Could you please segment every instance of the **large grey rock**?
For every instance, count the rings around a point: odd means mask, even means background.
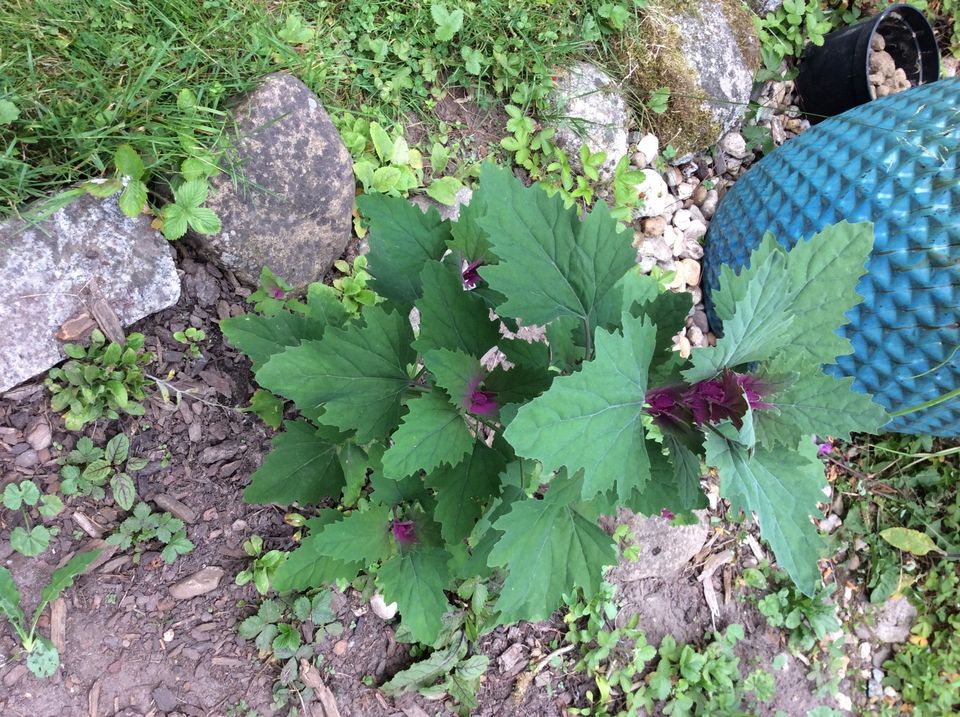
[[[350,238],[355,185],[350,154],[316,96],[302,82],[285,73],[271,75],[234,110],[236,126],[235,149],[240,175],[236,183],[225,174],[213,179],[206,205],[217,213],[223,225],[220,233],[212,237],[197,237],[210,256],[245,281],[254,283],[265,265],[296,288],[320,279],[344,250]]]
[[[20,220],[11,220],[0,225],[0,392],[47,370],[65,357],[55,334],[64,321],[84,309],[81,292],[93,279],[122,323],[128,325],[176,303],[180,295],[180,282],[169,243],[150,226],[150,218],[144,214],[132,220],[121,213],[115,199],[100,200],[84,195],[39,224],[31,226]]]
[[[629,524],[632,542],[639,547],[639,558],[634,561],[625,561],[613,568],[607,578],[611,583],[622,584],[646,578],[665,578],[674,576],[681,572],[704,545],[710,531],[705,512],[698,512],[699,521],[692,525],[672,526],[669,520],[658,516],[645,517],[622,509],[618,513],[618,522]]]
[[[737,3],[731,3],[720,0],[696,0],[691,8],[672,15],[679,29],[683,55],[696,73],[698,86],[703,97],[703,107],[710,112],[717,124],[714,141],[739,124],[750,100],[754,76],[759,67],[759,46],[749,14]]]
[[[590,63],[579,62],[559,77],[551,96],[551,101],[556,112],[561,118],[555,137],[556,144],[567,152],[572,166],[580,168],[579,152],[582,145],[586,144],[592,152],[606,152],[606,159],[600,171],[601,177],[611,178],[615,166],[628,151],[627,131],[629,124],[629,115],[626,103],[617,85],[611,77]]]

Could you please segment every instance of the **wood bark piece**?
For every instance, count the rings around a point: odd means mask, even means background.
[[[111,341],[122,345],[125,341],[125,337],[121,323],[115,311],[102,292],[96,279],[91,279],[87,284],[83,293],[89,311],[106,337]]]
[[[59,597],[50,603],[50,629],[51,641],[61,655],[64,655],[66,650],[66,603],[62,597]]]
[[[341,717],[335,698],[332,692],[324,683],[318,670],[305,659],[301,658],[300,663],[300,676],[305,685],[313,689],[315,697],[319,702],[320,711],[316,709],[312,710],[315,717]],[[318,705],[312,705],[313,709]]]

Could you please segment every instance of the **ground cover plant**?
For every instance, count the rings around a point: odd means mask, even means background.
[[[246,501],[308,505],[338,501],[349,485],[362,486],[359,498],[340,511],[324,508],[306,522],[309,534],[273,576],[276,590],[304,589],[367,572],[387,600],[399,603],[403,629],[425,645],[436,641],[458,583],[469,578],[489,580],[498,596],[493,607],[499,623],[546,618],[560,603],[563,594],[580,587],[588,599],[599,589],[603,568],[617,559],[612,540],[595,522],[622,504],[645,514],[688,511],[705,504],[699,485],[701,459],[719,469],[721,492],[739,512],[756,513],[762,534],[801,592],[812,595],[819,581],[820,539],[812,523],[825,481],[811,433],[846,435],[853,429],[877,430],[887,417],[870,399],[819,370],[850,346],[832,331],[846,321],[843,313],[858,301],[854,287],[873,242],[870,225],[839,224],[786,252],[769,236],[740,275],[725,271],[715,305],[725,321],[725,335],[715,347],[696,351],[687,365],[671,349],[671,338],[688,311],[689,296],[660,293],[657,280],[638,274],[630,242],[602,203],[583,218],[535,185],[527,189],[507,171],[486,165],[475,198],[453,226],[396,198],[365,196],[359,203],[370,224],[369,285],[384,301],[351,319],[328,287],[312,286],[305,300],[268,316],[248,315],[222,321],[223,334],[251,357],[260,385],[296,403],[302,417],[288,422],[245,494]],[[504,337],[519,321],[545,327],[549,344]],[[494,346],[509,363],[481,362]],[[413,306],[420,314],[416,333],[406,318]]]
[[[146,177],[162,183],[178,173],[186,182],[216,168],[218,152],[223,151],[228,102],[256,85],[264,74],[289,69],[319,95],[334,117],[344,107],[360,118],[390,127],[411,116],[424,118],[450,85],[462,86],[488,103],[504,94],[521,107],[543,102],[553,75],[586,46],[622,29],[624,18],[636,3],[589,0],[443,3],[393,3],[358,0],[327,2],[292,0],[276,5],[255,0],[191,2],[187,0],[97,0],[68,4],[53,0],[11,0],[0,7],[0,178],[0,215],[12,213],[27,202],[91,177],[114,178],[116,154],[122,145],[143,161],[139,173],[120,172],[132,178],[134,189],[123,192],[130,208],[142,209]],[[382,172],[374,185],[392,189],[394,172]],[[182,213],[172,209],[174,229],[182,225]],[[194,223],[212,226],[209,216]]]

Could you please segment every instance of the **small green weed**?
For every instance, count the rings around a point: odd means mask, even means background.
[[[129,334],[124,345],[108,341],[98,328],[92,332],[89,348],[76,344],[65,344],[63,350],[70,358],[62,366],[51,369],[45,382],[52,394],[51,407],[54,411],[63,412],[67,430],[79,430],[85,425],[102,417],[117,419],[121,410],[130,415],[143,415],[144,409],[140,402],[145,398],[144,389],[150,383],[142,368],[154,359],[152,352],[143,352],[144,336],[138,333]]]
[[[77,554],[62,567],[54,571],[47,585],[42,589],[39,603],[28,626],[20,601],[19,591],[9,570],[0,566],[0,609],[16,633],[26,657],[26,665],[33,674],[40,678],[50,677],[55,673],[60,663],[59,653],[51,641],[45,637],[36,635],[37,623],[47,605],[58,597],[62,592],[73,584],[74,578],[85,570],[99,554],[99,549]]]
[[[161,555],[166,564],[173,563],[179,555],[187,554],[193,550],[194,544],[187,538],[183,521],[174,517],[169,513],[154,513],[147,503],[138,503],[132,514],[121,523],[117,531],[105,539],[108,544],[116,545],[125,550],[134,547],[133,563],[139,563],[141,556],[154,540],[162,544]]]
[[[817,46],[823,45],[823,36],[832,30],[833,26],[821,7],[819,0],[784,0],[783,5],[774,12],[768,14],[763,18],[755,17],[754,22],[761,45],[760,50],[763,67],[758,74],[757,80],[781,79],[779,73],[781,64],[785,58],[799,56],[808,41]]]
[[[18,483],[8,483],[2,493],[2,503],[7,509],[20,511],[24,525],[14,527],[10,535],[10,543],[12,548],[23,555],[30,557],[41,555],[49,546],[50,538],[58,533],[58,528],[32,524],[28,508],[36,506],[38,513],[45,518],[53,518],[63,510],[63,504],[59,496],[52,494],[41,495],[40,491],[32,480],[25,480]]]
[[[375,292],[367,288],[371,275],[366,271],[367,263],[366,255],[360,255],[355,258],[352,265],[343,260],[336,261],[334,267],[344,275],[333,281],[333,287],[339,299],[348,313],[355,316],[359,314],[362,307],[375,305],[380,299]]]
[[[110,439],[103,449],[95,446],[90,438],[84,436],[78,440],[75,448],[60,458],[61,489],[65,495],[83,495],[102,500],[107,496],[105,486],[109,485],[114,502],[122,509],[129,511],[137,499],[136,486],[130,474],[142,469],[148,462],[146,458],[133,458],[129,456],[130,440],[125,434],[121,433]]]
[[[206,335],[203,330],[188,326],[185,330],[174,332],[173,337],[177,342],[185,345],[185,352],[191,357],[195,359],[201,356],[199,344],[206,339]]]
[[[253,563],[250,568],[245,569],[238,573],[235,579],[235,584],[240,586],[253,582],[258,593],[264,595],[269,591],[271,576],[286,558],[286,552],[279,550],[271,550],[263,553],[263,540],[261,536],[255,534],[243,543],[242,547],[245,553],[253,559]]]

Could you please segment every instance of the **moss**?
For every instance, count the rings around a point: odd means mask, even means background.
[[[638,31],[623,39],[614,49],[617,62],[621,65],[628,95],[639,111],[643,129],[655,133],[663,146],[670,144],[681,154],[703,149],[714,142],[720,129],[718,122],[703,103],[698,74],[681,52],[682,40],[676,24],[668,19],[668,15],[687,9],[688,0],[669,1],[650,4],[639,22]],[[645,110],[643,104],[651,93],[662,87],[671,89],[667,111],[659,115]]]
[[[747,63],[755,74],[760,66],[759,42],[757,37],[753,18],[757,16],[739,0],[719,0],[727,18],[739,49]]]

